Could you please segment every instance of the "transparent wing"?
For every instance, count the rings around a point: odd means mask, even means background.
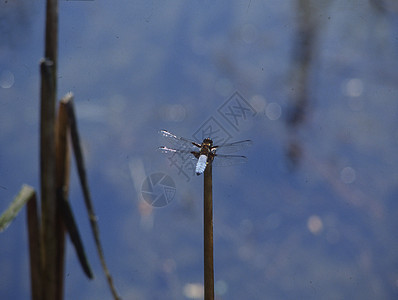
[[[160,130],[159,132],[162,136],[166,138],[166,139],[173,147],[178,148],[175,150],[191,150],[189,151],[200,149],[200,145],[190,140],[175,135],[165,130]]]
[[[245,163],[247,162],[247,157],[243,156],[235,155],[222,155],[216,154],[212,163],[214,167],[215,166],[222,166],[220,167],[228,166]]]
[[[191,150],[178,149],[174,149],[166,147],[163,146],[163,147],[158,148],[159,151],[163,153],[168,154],[171,156],[179,156],[182,160],[189,159],[197,159],[194,154],[194,153],[198,155],[199,155],[199,152],[189,151]]]
[[[212,150],[215,149],[217,154],[219,153],[224,154],[228,154],[240,151],[241,150],[243,150],[249,147],[253,144],[251,140],[243,140],[245,141],[241,141],[225,144],[221,145],[212,147]]]

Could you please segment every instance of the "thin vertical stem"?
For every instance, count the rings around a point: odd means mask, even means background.
[[[54,62],[54,65],[57,61],[58,47],[57,48],[58,42],[58,0],[47,0],[46,7],[46,16],[45,39],[45,58],[50,60]]]
[[[69,154],[67,134],[68,120],[68,114],[64,102],[72,96],[71,94],[67,94],[61,101],[59,107],[56,122],[56,136],[55,140],[56,164],[56,188],[57,194],[56,220],[55,227],[56,225],[57,246],[56,250],[57,262],[57,272],[56,276],[58,299],[63,299],[64,289],[65,242],[65,226],[63,214],[63,208],[60,202],[62,201],[66,201],[68,193],[69,183]]]
[[[60,210],[58,211],[62,221],[62,228],[59,228],[60,230],[65,228],[68,232],[70,239],[75,247],[81,265],[88,278],[92,279],[93,275],[85,253],[82,241],[73,214],[72,210],[67,200],[68,196],[70,163],[69,146],[70,141],[67,137],[67,133],[71,131],[69,127],[69,110],[68,106],[73,104],[73,93],[68,93],[61,99],[58,114],[56,132],[56,146],[57,168],[57,199]],[[60,239],[64,234],[63,230],[60,234]],[[60,251],[64,252],[64,249],[60,246]],[[60,260],[64,260],[60,253]],[[63,268],[63,265],[59,266]]]
[[[205,300],[214,300],[214,278],[213,255],[213,212],[212,189],[212,166],[210,163],[206,168],[204,174],[204,286]]]
[[[29,200],[27,204],[27,223],[29,242],[30,269],[31,283],[31,300],[42,300],[42,272],[41,253],[40,230],[40,226],[37,208],[36,194],[32,188],[32,195]]]
[[[56,75],[58,16],[58,0],[47,0],[46,13],[46,19],[45,58],[41,63],[41,98],[40,129],[40,168],[41,176],[42,216],[42,247],[43,279],[42,283],[43,299],[48,300],[59,299],[57,289],[59,284],[56,282],[57,266],[57,243],[56,216],[57,207],[56,196],[56,184],[55,179],[56,175],[55,156],[55,114],[56,92]]]
[[[41,120],[40,153],[41,180],[42,214],[42,219],[43,261],[43,299],[47,299],[51,300],[56,299],[55,283],[56,265],[56,232],[55,228],[56,214],[55,161],[55,132],[54,127],[55,117],[54,110],[55,106],[53,101],[51,101],[54,86],[51,83],[52,64],[47,60],[43,60],[41,64],[42,82]]]
[[[91,200],[91,196],[89,191],[87,178],[83,155],[80,144],[80,140],[78,131],[77,126],[77,122],[76,118],[72,98],[67,103],[69,121],[72,145],[77,166],[78,172],[79,177],[83,192],[85,204],[89,215],[89,218],[94,238],[101,264],[105,274],[112,294],[115,300],[120,298],[113,283],[113,280],[106,263],[103,250],[101,244],[100,240],[99,227],[97,223],[97,218],[94,212],[94,208]]]

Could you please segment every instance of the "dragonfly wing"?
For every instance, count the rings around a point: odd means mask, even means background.
[[[160,134],[167,139],[168,142],[176,148],[178,148],[182,150],[186,150],[190,149],[193,150],[193,149],[197,150],[198,146],[200,149],[200,145],[190,140],[175,135],[165,130],[160,130],[159,133]]]
[[[166,147],[165,148],[164,146],[157,149],[163,153],[173,155],[171,156],[177,155],[181,157],[183,159],[189,158],[190,159],[196,159],[195,155],[198,155],[199,157],[199,152],[189,151],[191,150],[177,149],[179,150]]]
[[[245,140],[243,141],[235,142],[221,145],[212,147],[212,150],[214,150],[218,153],[227,154],[233,153],[247,148],[251,146],[252,145],[252,141],[250,140]]]
[[[225,166],[229,166],[239,164],[246,163],[247,161],[247,157],[243,156],[235,155],[222,155],[216,154],[212,163],[212,165],[217,166],[221,166],[221,167]]]

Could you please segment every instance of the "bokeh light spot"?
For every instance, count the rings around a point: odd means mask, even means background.
[[[356,179],[356,173],[354,169],[350,167],[346,167],[341,171],[340,176],[341,180],[345,183],[348,184],[353,183]]]
[[[163,108],[162,111],[163,119],[167,121],[178,122],[180,122],[184,120],[186,116],[186,110],[183,105],[175,104],[173,105],[169,105]]]
[[[343,88],[344,94],[350,97],[358,97],[362,95],[363,91],[363,83],[361,79],[355,78],[351,78],[353,79],[349,79],[345,84]]]
[[[10,88],[13,86],[14,82],[14,74],[8,70],[4,70],[0,75],[0,86],[3,88]]]
[[[222,295],[226,294],[227,290],[228,290],[228,286],[226,282],[222,280],[218,280],[215,284],[215,293],[218,295]]]
[[[282,110],[280,105],[274,102],[269,104],[266,107],[266,116],[271,120],[277,120],[280,118]]]
[[[316,215],[312,215],[314,216],[310,216],[307,222],[307,227],[310,232],[315,235],[319,234],[322,231],[323,227],[323,223],[320,217]]]
[[[202,284],[196,283],[189,283],[184,286],[183,292],[184,296],[190,299],[203,299],[204,295],[204,289]]]
[[[255,95],[250,99],[250,103],[255,110],[256,112],[260,112],[264,111],[267,103],[265,98],[261,95]]]

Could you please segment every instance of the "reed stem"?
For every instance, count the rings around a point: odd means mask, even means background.
[[[212,188],[212,166],[210,163],[206,168],[204,174],[204,288],[205,300],[214,300],[214,278],[213,255],[213,211]]]
[[[46,13],[45,57],[41,62],[41,80],[40,145],[41,201],[42,257],[42,300],[60,300],[58,291],[61,283],[57,282],[58,266],[58,236],[56,215],[58,209],[56,199],[56,174],[55,141],[55,116],[57,65],[58,17],[58,0],[47,0]]]

